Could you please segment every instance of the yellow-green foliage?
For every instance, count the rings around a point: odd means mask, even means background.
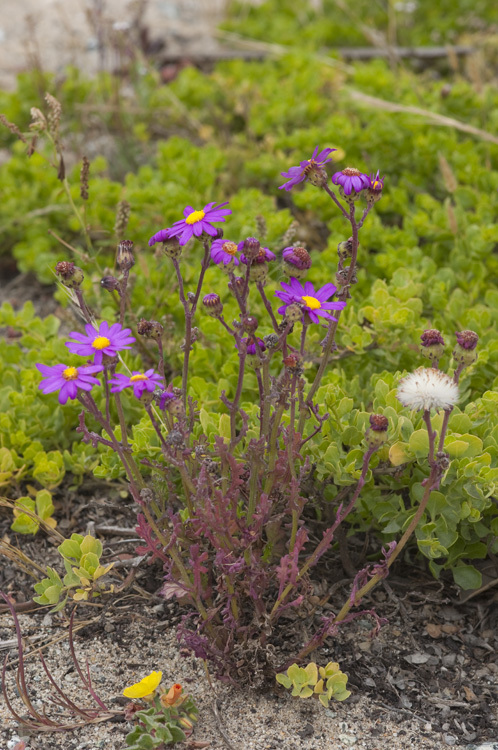
[[[338,663],[330,662],[324,667],[318,667],[314,662],[310,662],[304,669],[296,664],[291,665],[285,673],[276,674],[276,680],[286,688],[292,690],[292,696],[303,698],[317,696],[320,702],[326,707],[331,699],[342,701],[348,698],[351,693],[346,687],[348,677],[340,671]]]

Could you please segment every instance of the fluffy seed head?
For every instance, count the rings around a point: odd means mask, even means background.
[[[401,380],[398,387],[397,397],[403,406],[416,410],[450,410],[458,400],[459,396],[458,385],[446,374],[439,370],[432,368],[419,368]]]

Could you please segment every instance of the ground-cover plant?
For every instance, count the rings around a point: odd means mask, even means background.
[[[336,531],[350,514],[371,474],[374,457],[386,441],[389,420],[385,413],[366,413],[363,421],[365,445],[352,454],[343,492],[336,494],[334,511],[318,543],[311,543],[312,520],[308,514],[312,445],[319,443],[330,416],[316,397],[333,354],[339,319],[347,307],[356,279],[360,231],[383,192],[384,177],[347,167],[332,174],[332,187],[325,167],[334,149],[316,147],[311,157],[283,173],[282,191],[289,192],[302,183],[309,183],[326,195],[349,225],[351,236],[339,242],[335,281],[319,287],[305,279],[313,261],[302,245],[288,245],[281,254],[282,269],[289,280],[273,292],[281,303],[276,312],[267,293],[270,266],[276,262],[276,254],[254,237],[228,240],[218,226],[233,214],[227,203],[184,208],[184,218],[152,235],[149,246],[159,244],[173,266],[184,316],[183,362],[178,386],[166,384],[167,361],[163,345],[164,326],[157,320],[141,319],[135,333],[157,349],[157,368],[121,369],[121,354],[137,341],[130,328],[125,328],[131,272],[136,260],[132,241],[120,241],[116,260],[122,276],[111,281],[121,300],[115,323],[98,322],[84,298],[83,273],[73,262],[59,261],[55,270],[64,285],[75,292],[74,299],[86,321],[85,332],[73,331],[65,345],[81,362],[37,365],[43,377],[39,388],[48,395],[58,391],[60,404],[76,399],[82,406],[78,429],[86,443],[109,448],[123,467],[139,511],[137,531],[145,542],[137,551],[163,563],[165,580],[161,593],[167,598],[178,597],[196,612],[184,616],[178,637],[198,656],[209,660],[220,679],[258,683],[286,658],[275,652],[273,640],[284,628],[289,611],[303,609],[313,591],[311,572],[336,541]],[[419,524],[451,463],[444,446],[450,417],[459,396],[458,384],[462,371],[476,360],[477,335],[469,331],[460,332],[454,355],[458,364],[452,379],[438,368],[445,342],[437,330],[425,331],[421,345],[433,364],[404,378],[396,393],[400,404],[421,412],[427,436],[425,447],[430,473],[420,481],[421,494],[405,521],[401,540],[389,542],[374,565],[362,568],[355,576],[350,597],[339,613],[326,617],[295,653],[302,660],[343,625],[359,615],[350,611],[387,572]],[[190,391],[192,349],[201,334],[196,317],[200,303],[215,323],[223,328],[237,358],[235,377],[213,406],[196,400]],[[182,269],[182,251],[192,239],[204,247],[193,291],[189,291]],[[122,408],[127,395],[139,401],[146,414],[140,424],[144,437],[138,451]],[[314,378],[305,377],[304,364],[312,355],[313,339],[307,336],[320,323],[326,329]],[[432,534],[429,557],[439,559],[449,551],[437,537],[437,524],[425,524],[424,532]],[[220,281],[224,272],[238,314],[230,323],[224,309],[227,299]],[[217,268],[219,292],[202,290],[209,265]],[[328,438],[330,449],[352,439],[338,430]],[[444,414],[438,437],[431,421],[431,408]],[[102,384],[105,404],[100,408],[92,394]],[[262,300],[263,317],[253,314],[254,297]],[[256,397],[253,403],[241,400],[247,384]]]

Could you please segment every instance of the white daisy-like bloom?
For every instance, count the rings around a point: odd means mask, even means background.
[[[459,399],[459,392],[458,385],[445,373],[437,369],[421,367],[401,380],[398,387],[397,397],[403,406],[416,410],[424,410],[429,411],[433,408],[437,411],[441,409],[446,410],[451,409]]]

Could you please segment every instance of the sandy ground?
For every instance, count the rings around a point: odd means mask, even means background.
[[[113,62],[101,54],[100,43],[104,34],[126,35],[135,31],[137,23],[148,29],[151,41],[162,40],[170,52],[180,50],[187,55],[191,49],[209,50],[217,46],[210,33],[222,15],[227,0],[107,0],[0,0],[0,89],[14,89],[17,74],[35,61],[48,71],[61,72],[67,64],[77,65],[84,73],[91,74],[102,67],[110,66]]]
[[[345,703],[336,703],[326,710],[317,701],[293,699],[289,696],[251,691],[241,692],[217,683],[213,690],[207,681],[201,660],[181,657],[173,627],[155,623],[135,611],[132,623],[129,617],[121,621],[111,614],[106,625],[93,636],[75,635],[77,653],[82,665],[88,659],[95,688],[108,707],[117,708],[116,700],[124,687],[137,681],[153,670],[162,670],[165,687],[179,681],[195,699],[200,713],[192,740],[209,742],[208,750],[444,750],[450,747],[460,750],[466,747],[453,742],[447,743],[444,735],[431,731],[431,725],[392,712],[387,706],[353,696]],[[12,750],[16,736],[26,736],[27,750],[120,750],[125,747],[124,738],[132,728],[132,723],[106,723],[90,725],[62,734],[35,734],[29,737],[9,715],[4,703],[0,703],[0,750]],[[56,680],[76,701],[88,705],[87,695],[78,689],[79,683],[72,666],[67,638],[43,652]],[[48,642],[66,632],[57,616],[45,616],[20,616],[23,632],[28,634],[27,651],[40,644],[40,640],[29,646],[29,636]],[[49,701],[53,692],[36,656],[27,660],[27,679],[37,710],[47,705],[49,716],[52,712]],[[0,641],[14,638],[13,621],[7,614],[0,617]],[[13,674],[9,674],[6,683],[15,708],[24,715],[22,704],[15,697]],[[216,701],[218,721],[212,711]]]

